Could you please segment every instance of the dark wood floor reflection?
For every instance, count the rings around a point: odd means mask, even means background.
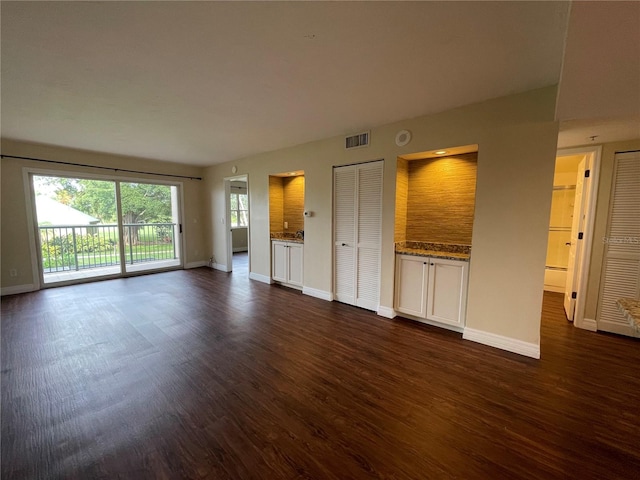
[[[297,291],[250,281],[244,276],[201,268],[52,289],[2,298],[2,479],[347,479],[370,478],[401,479],[581,479],[640,478],[640,341],[577,330],[564,320],[560,295],[546,294],[542,333],[542,359],[537,361],[462,340],[458,334],[400,319],[391,321],[364,310],[311,298]]]

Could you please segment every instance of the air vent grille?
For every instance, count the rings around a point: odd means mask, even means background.
[[[368,131],[353,135],[345,138],[345,149],[351,149],[365,147],[369,145],[370,137],[370,131]]]

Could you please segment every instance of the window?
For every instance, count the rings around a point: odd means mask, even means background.
[[[248,226],[248,195],[244,193],[231,192],[230,196],[231,214],[231,227],[244,227]]]

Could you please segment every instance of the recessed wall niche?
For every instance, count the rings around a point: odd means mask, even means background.
[[[269,176],[269,212],[270,216],[269,220],[271,233],[294,233],[300,230],[304,230],[304,202],[305,182],[303,172],[294,172],[294,176],[288,173]]]
[[[432,242],[471,245],[475,200],[477,169],[477,152],[413,159],[399,158],[397,164],[395,242],[407,241]]]

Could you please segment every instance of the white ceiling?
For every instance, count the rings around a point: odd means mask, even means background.
[[[326,137],[354,133],[383,124],[558,83],[562,65],[569,6],[564,2],[9,2],[2,1],[2,137],[7,138],[200,165],[209,165]],[[568,84],[575,83],[572,68],[582,68],[580,61],[562,73]],[[559,101],[559,113],[572,110]],[[581,50],[567,40],[567,48]]]
[[[592,143],[591,137],[595,136],[593,143],[601,143],[640,138],[640,2],[590,2],[584,1],[572,3],[564,59],[555,116],[561,121],[558,147],[565,147]]]

